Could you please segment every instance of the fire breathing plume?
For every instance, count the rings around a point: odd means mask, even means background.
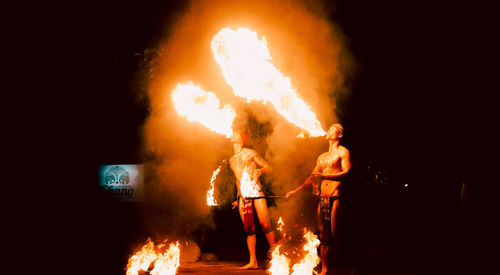
[[[196,121],[200,123],[211,130],[224,135],[228,138],[232,135],[232,131],[231,126],[236,114],[231,105],[226,104],[221,110],[219,101],[215,93],[204,91],[201,87],[194,85],[191,81],[186,84],[179,84],[173,92],[172,97],[175,108],[179,114],[186,117],[190,121]]]
[[[137,275],[141,271],[148,271],[150,266],[154,261],[154,267],[149,274],[153,275],[175,275],[179,265],[180,253],[179,242],[171,243],[168,249],[164,252],[156,252],[164,250],[165,244],[161,244],[155,247],[154,243],[149,238],[147,242],[141,249],[141,250],[129,258],[126,275]]]
[[[210,188],[207,192],[207,205],[210,206],[217,206],[218,204],[214,197],[215,184],[214,184],[216,177],[219,173],[221,169],[221,166],[219,166],[213,173],[210,182]]]
[[[220,66],[226,81],[233,89],[234,94],[241,97],[246,98],[248,102],[255,100],[261,100],[265,103],[270,102],[279,113],[292,123],[309,133],[309,135],[314,137],[326,135],[315,115],[310,108],[298,95],[292,86],[290,79],[284,75],[270,62],[271,58],[265,38],[259,39],[256,32],[243,28],[234,31],[228,28],[224,28],[218,34],[214,36],[211,43],[212,51],[216,61]]]

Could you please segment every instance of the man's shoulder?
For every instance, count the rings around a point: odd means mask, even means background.
[[[242,150],[247,154],[255,154],[257,153],[254,149],[248,148],[243,148]]]
[[[341,150],[339,150],[342,155],[347,154],[349,154],[349,150],[345,147],[341,145],[339,145],[339,149]]]

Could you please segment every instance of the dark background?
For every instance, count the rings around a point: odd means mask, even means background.
[[[347,131],[343,143],[352,153],[353,168],[346,191],[348,199],[344,210],[344,239],[340,241],[341,257],[338,261],[371,264],[395,264],[425,271],[438,270],[464,271],[487,262],[490,246],[489,212],[495,188],[494,163],[489,161],[497,153],[498,123],[491,89],[482,78],[489,78],[486,72],[478,79],[471,75],[486,68],[478,63],[488,58],[481,43],[481,37],[488,34],[489,17],[478,13],[475,7],[464,4],[440,2],[372,1],[332,1],[331,19],[339,25],[349,41],[348,47],[359,65],[351,80],[351,95],[339,101],[339,117]],[[66,10],[56,24],[73,23],[64,28],[59,52],[65,61],[62,68],[67,82],[63,108],[70,114],[63,119],[69,137],[62,144],[76,160],[77,176],[73,175],[68,193],[56,207],[63,221],[57,231],[75,251],[75,266],[99,267],[102,274],[121,274],[131,251],[130,243],[141,242],[147,233],[141,231],[140,220],[145,218],[138,205],[117,201],[98,190],[96,172],[99,165],[110,163],[135,163],[143,161],[140,151],[140,130],[149,112],[148,100],[144,92],[143,73],[152,54],[147,51],[163,37],[166,25],[185,9],[184,1],[151,1],[134,1],[77,2]],[[192,233],[197,237],[215,234],[216,238],[229,234],[235,241],[219,245],[204,241],[202,249],[219,252],[222,257],[232,251],[235,258],[244,260],[246,256],[242,234],[237,217],[229,210],[219,210],[216,221],[230,227],[219,232]],[[387,179],[375,181],[375,174],[386,175]],[[258,246],[261,253],[266,247]]]

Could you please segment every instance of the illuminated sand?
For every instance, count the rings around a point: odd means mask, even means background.
[[[253,270],[239,270],[238,268],[246,264],[248,262],[225,262],[221,261],[215,262],[208,262],[198,261],[200,262],[189,263],[185,263],[180,266],[176,274],[208,274],[250,274],[261,275],[267,274],[266,271],[265,263],[259,263],[259,269]]]
[[[259,262],[259,268],[255,270],[239,270],[238,268],[247,263],[243,261],[238,262],[222,261],[207,262],[203,261],[199,261],[197,262],[181,264],[176,274],[196,274],[200,275],[221,274],[248,274],[261,275],[268,274],[266,271],[266,261]],[[333,265],[329,270],[329,274],[342,275],[356,275],[360,274],[369,275],[399,275],[403,274],[408,275],[421,275],[426,274],[410,269],[404,269],[400,267],[390,266],[362,266],[347,264],[349,265]]]

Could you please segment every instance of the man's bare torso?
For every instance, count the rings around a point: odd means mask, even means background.
[[[229,163],[232,170],[235,175],[237,182],[238,191],[240,194],[240,181],[245,170],[252,179],[255,171],[257,169],[257,165],[254,160],[257,153],[253,150],[248,148],[243,148],[240,152],[235,154],[230,158]],[[256,179],[257,184],[261,190],[261,185],[259,179]]]
[[[317,171],[326,175],[332,175],[342,170],[341,162],[342,160],[342,156],[346,149],[342,146],[340,146],[333,151],[324,153],[318,157],[318,163],[321,170]],[[334,196],[338,196],[339,192],[338,187],[341,181],[323,180],[321,183],[321,196],[326,197]]]

